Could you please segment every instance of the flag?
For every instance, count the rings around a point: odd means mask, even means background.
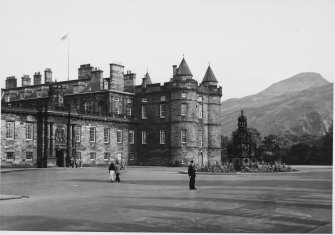
[[[63,40],[67,39],[68,35],[67,33],[66,35],[65,35],[60,39]]]

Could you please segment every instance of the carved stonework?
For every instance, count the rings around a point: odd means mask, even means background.
[[[55,131],[55,145],[66,145],[66,135],[65,128],[63,127],[57,127]]]

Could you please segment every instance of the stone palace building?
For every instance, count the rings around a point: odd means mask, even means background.
[[[7,76],[5,89],[1,89],[1,165],[28,165],[40,167],[56,166],[61,167],[68,165],[71,158],[77,157],[83,165],[106,165],[112,159],[122,159],[130,165],[182,165],[192,160],[201,165],[206,165],[221,161],[221,150],[220,119],[222,88],[218,86],[218,82],[209,65],[201,84],[195,80],[184,58],[178,66],[173,64],[173,74],[171,80],[162,84],[152,82],[148,72],[142,79],[141,85],[136,85],[136,75],[130,71],[124,72],[124,66],[117,64],[110,64],[109,77],[103,77],[103,71],[88,64],[82,65],[78,69],[78,79],[58,82],[53,80],[51,69],[45,69],[44,74],[44,84],[40,72],[33,74],[33,80],[27,75],[22,76],[22,87],[17,87],[17,78]]]

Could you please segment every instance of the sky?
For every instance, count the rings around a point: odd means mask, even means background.
[[[48,68],[52,68],[54,80],[63,81],[68,80],[68,44],[69,46],[69,68],[70,80],[78,79],[78,67],[82,64],[90,64],[103,70],[105,77],[109,77],[109,63],[120,63],[125,66],[125,71],[130,70],[137,74],[137,86],[141,83],[143,75],[148,71],[153,83],[163,83],[169,81],[172,76],[172,65],[179,65],[184,55],[195,80],[201,83],[209,63],[223,91],[222,100],[242,97],[257,93],[274,83],[302,72],[318,72],[331,83],[335,80],[335,1],[329,0],[121,0],[0,0],[0,86],[4,89],[6,76],[16,76],[20,87],[22,74],[28,74],[32,78],[34,73]],[[60,40],[67,33],[68,39]]]

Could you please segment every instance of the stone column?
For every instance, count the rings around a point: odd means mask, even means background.
[[[47,168],[48,154],[49,138],[49,133],[48,129],[49,129],[48,121],[47,120],[48,118],[47,113],[44,118],[44,147],[43,164],[43,168]]]
[[[72,127],[72,139],[71,137],[72,143],[72,156],[75,157],[76,157],[76,142],[75,127],[77,126],[73,124]]]
[[[112,113],[112,96],[109,95],[109,100],[108,111],[111,116]]]
[[[50,150],[49,154],[51,162],[50,160],[50,164],[51,163],[55,165],[56,165],[56,162],[54,152],[55,154],[54,145],[54,133],[53,131],[54,123],[50,122],[49,124],[50,128],[49,126],[50,132]]]
[[[71,138],[70,121],[70,110],[68,114],[67,127],[67,143],[66,156],[69,162],[70,162],[71,158],[71,154],[72,155],[70,150],[71,146],[71,140],[70,142]]]
[[[36,142],[37,148],[37,166],[38,168],[42,168],[43,150],[43,114],[40,109],[39,112],[37,114],[37,138]]]

